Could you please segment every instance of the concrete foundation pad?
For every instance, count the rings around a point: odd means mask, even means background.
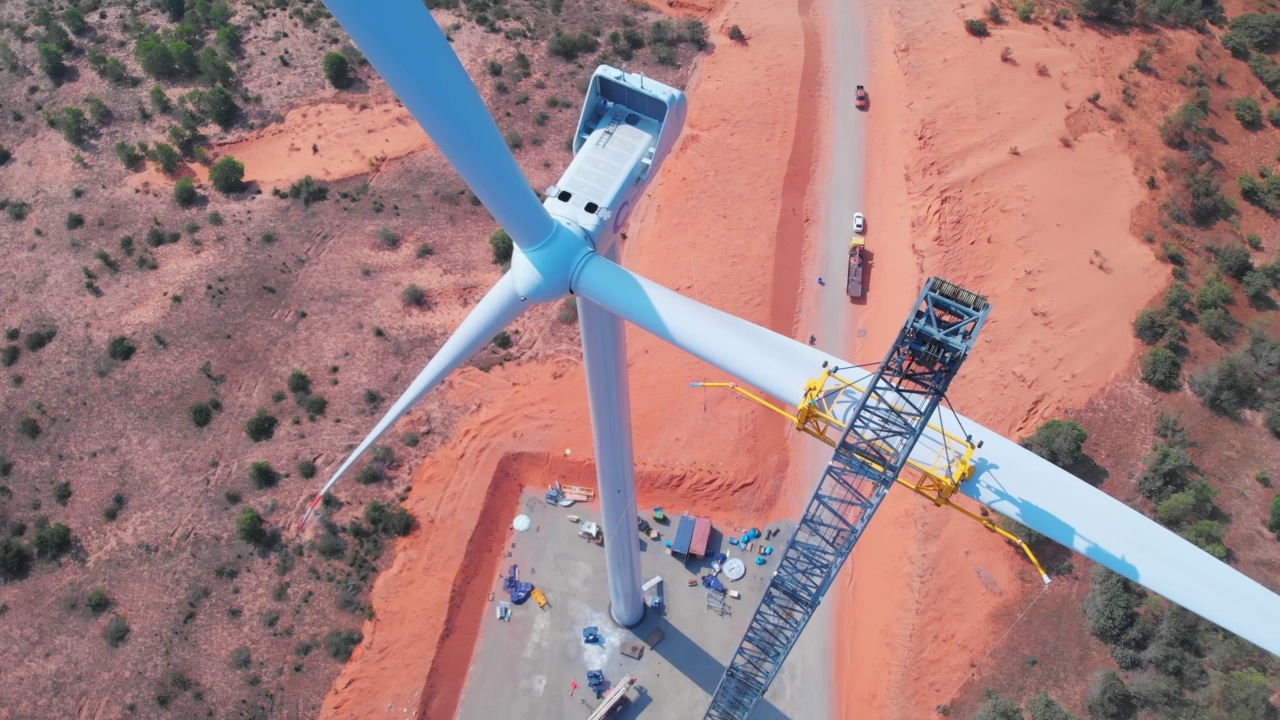
[[[465,720],[515,719],[552,720],[587,717],[598,701],[586,682],[587,670],[603,670],[608,688],[628,675],[636,676],[639,700],[615,717],[651,720],[700,718],[747,626],[792,529],[791,522],[775,523],[774,552],[763,566],[725,541],[726,534],[740,534],[739,529],[716,524],[706,558],[685,563],[669,555],[663,543],[672,536],[674,524],[652,523],[663,536],[657,543],[637,533],[626,540],[640,539],[642,578],[662,575],[663,609],[646,608],[644,620],[630,628],[621,628],[611,621],[603,548],[577,536],[579,526],[566,519],[571,514],[586,520],[599,521],[596,503],[579,503],[568,509],[550,505],[528,494],[519,508],[512,508],[512,517],[522,511],[533,520],[528,532],[513,532],[499,570],[504,576],[512,564],[519,564],[520,578],[542,589],[549,602],[542,610],[531,600],[512,608],[510,623],[497,619],[492,608],[486,612],[457,716]],[[747,566],[746,576],[735,582],[719,576],[727,588],[739,591],[741,599],[724,598],[725,614],[708,606],[708,590],[699,583],[690,588],[685,581],[707,573],[718,552],[741,558]],[[789,717],[765,698],[752,720],[776,720]],[[601,645],[584,645],[582,629],[596,625],[603,640]],[[507,598],[500,577],[494,577],[494,603]],[[631,656],[638,644],[639,658]],[[826,679],[817,681],[826,690]]]

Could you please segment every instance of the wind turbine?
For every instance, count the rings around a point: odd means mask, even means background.
[[[308,517],[324,495],[406,411],[532,303],[552,302],[573,294],[578,303],[604,529],[611,616],[625,627],[642,620],[638,540],[634,530],[634,480],[624,319],[786,403],[798,406],[812,375],[829,364],[850,369],[853,364],[690,299],[619,266],[617,237],[631,210],[675,144],[685,121],[686,99],[680,90],[603,65],[594,72],[574,140],[575,158],[540,205],[471,80],[422,0],[325,0],[330,10],[485,206],[512,238],[515,248],[510,270],[499,280],[329,480],[306,511]],[[947,442],[937,427],[964,427],[985,441],[968,459],[970,474],[959,491],[1276,654],[1280,654],[1280,597],[1127,506],[950,409],[938,406],[917,447],[938,449]],[[867,404],[861,398],[871,374],[853,368],[850,384],[828,400],[832,417],[847,419]]]

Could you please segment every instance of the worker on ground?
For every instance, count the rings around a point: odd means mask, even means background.
[[[823,277],[819,276],[817,279],[818,284],[821,286],[825,286],[825,283]]]

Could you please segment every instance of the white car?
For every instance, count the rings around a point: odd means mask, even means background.
[[[865,230],[865,218],[862,212],[856,212],[853,217],[853,229],[855,233],[862,234]]]

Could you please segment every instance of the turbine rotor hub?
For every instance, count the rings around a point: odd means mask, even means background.
[[[543,241],[529,250],[523,250],[518,247],[513,252],[511,267],[514,283],[522,301],[540,303],[556,301],[568,295],[571,289],[570,282],[573,272],[585,256],[593,252],[593,246],[586,234],[581,228],[556,220],[552,234]]]

